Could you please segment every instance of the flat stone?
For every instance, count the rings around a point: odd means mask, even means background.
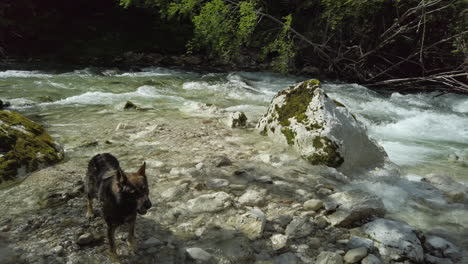
[[[394,261],[399,261],[404,259],[408,259],[414,262],[418,263],[422,262],[424,258],[422,245],[415,232],[415,229],[403,223],[385,219],[378,219],[369,223],[368,223],[361,228],[371,239],[375,241],[376,246],[379,250],[380,254],[385,257]]]
[[[209,261],[212,257],[212,255],[204,250],[200,248],[195,247],[193,248],[187,248],[186,251],[187,253],[192,259],[202,261]]]
[[[356,263],[363,259],[363,258],[367,256],[368,253],[367,248],[363,247],[358,248],[352,249],[345,253],[344,260],[346,263]]]
[[[228,180],[224,179],[209,179],[206,183],[206,185],[210,188],[220,188],[228,186],[231,183]]]
[[[309,235],[313,232],[314,227],[312,223],[309,220],[309,218],[296,218],[291,221],[286,228],[286,235],[290,238],[300,238],[305,237]]]
[[[141,248],[149,248],[159,246],[163,244],[163,242],[158,239],[154,237],[152,237],[143,242],[141,246],[143,247]]]
[[[445,258],[447,257],[457,261],[461,258],[461,253],[459,249],[452,243],[443,238],[435,236],[428,236],[425,240],[424,246],[426,250],[430,254],[436,257]]]
[[[372,254],[370,254],[364,258],[361,262],[361,264],[382,264],[382,262],[379,258]]]
[[[356,222],[363,222],[367,221],[372,217],[382,217],[386,211],[382,200],[378,197],[372,194],[359,190],[352,190],[350,191],[340,192],[329,196],[328,198],[330,201],[339,205],[335,212],[326,217],[331,225],[339,227],[350,227]]]
[[[183,185],[171,187],[161,193],[160,195],[164,200],[169,201],[175,200],[177,199],[186,192],[187,188],[188,185],[186,184],[181,184]]]
[[[250,189],[249,188],[239,199],[239,203],[243,205],[255,206],[263,204],[264,200],[265,202],[266,191],[258,191]]]
[[[187,201],[186,206],[187,210],[192,213],[216,212],[220,211],[232,206],[232,197],[225,192],[217,192],[217,193],[201,195],[193,199]]]
[[[352,236],[347,243],[347,248],[350,249],[358,248],[360,247],[364,247],[371,251],[375,248],[374,243],[375,242],[369,239],[355,236]]]
[[[451,259],[447,258],[442,258],[433,256],[429,254],[425,254],[425,263],[430,264],[452,264],[454,263]]]
[[[316,211],[322,208],[324,204],[322,200],[314,199],[313,199],[306,201],[303,205],[304,209],[309,210]]]
[[[274,258],[274,263],[277,264],[298,264],[299,262],[299,261],[298,257],[294,254],[290,252],[288,252],[283,254],[282,254]]]
[[[343,258],[340,254],[333,252],[327,251],[323,251],[318,255],[314,264],[343,264]]]

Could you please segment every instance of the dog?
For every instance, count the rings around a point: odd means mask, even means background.
[[[118,259],[115,246],[115,231],[117,227],[126,223],[129,225],[128,244],[133,252],[136,252],[135,236],[134,232],[137,213],[143,216],[151,208],[152,204],[149,198],[149,192],[147,178],[145,173],[146,165],[145,161],[136,173],[127,174],[121,168],[117,159],[112,155],[108,153],[94,155],[89,162],[86,175],[87,205],[87,217],[91,218],[94,216],[93,205],[93,197],[101,201],[103,217],[107,225],[107,235],[109,243],[111,258]]]

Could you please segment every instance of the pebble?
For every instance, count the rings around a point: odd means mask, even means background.
[[[324,204],[322,200],[314,199],[312,199],[305,202],[304,203],[304,209],[309,210],[317,211],[318,210],[322,208]]]
[[[86,233],[82,235],[81,235],[78,239],[76,243],[81,246],[86,245],[92,242],[94,238],[92,234],[90,233]]]
[[[368,253],[367,248],[363,247],[358,248],[352,249],[347,252],[346,253],[344,257],[345,262],[348,263],[356,263],[363,259],[363,258],[367,256]]]

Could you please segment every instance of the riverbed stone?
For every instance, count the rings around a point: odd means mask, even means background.
[[[299,259],[298,258],[295,254],[291,252],[287,252],[287,253],[282,254],[274,258],[274,264],[297,264],[299,263]]]
[[[324,204],[322,200],[314,199],[313,199],[306,201],[303,205],[304,209],[309,210],[316,211],[322,208]]]
[[[265,228],[266,222],[266,216],[260,209],[254,209],[240,216],[237,220],[237,228],[248,237],[251,241],[262,237]]]
[[[278,250],[279,250],[285,247],[287,243],[287,236],[282,234],[276,234],[270,237],[270,238],[272,245],[273,249]]]
[[[368,223],[363,226],[362,227],[363,232],[370,237],[370,239],[374,240],[376,246],[379,250],[381,256],[392,261],[400,261],[406,259],[419,263],[423,261],[424,257],[424,252],[420,241],[414,228],[404,223],[381,218]]]
[[[372,254],[370,254],[364,258],[361,262],[361,264],[382,264],[382,261],[376,256]]]
[[[257,124],[256,128],[263,135],[267,135],[284,144],[291,146],[306,160],[315,165],[324,165],[337,168],[345,172],[382,166],[387,157],[385,151],[373,140],[368,137],[365,127],[352,115],[344,105],[330,98],[321,88],[319,80],[308,80],[278,92],[273,99],[266,113]]]
[[[245,114],[245,113],[238,111],[230,113],[229,114],[227,119],[227,123],[230,128],[239,128],[246,127],[247,123],[247,117]]]
[[[314,228],[313,224],[310,222],[309,218],[305,217],[300,217],[292,220],[288,225],[285,232],[288,237],[291,238],[300,238],[305,237],[309,235],[313,232]]]
[[[425,239],[424,247],[431,255],[442,258],[448,258],[446,257],[453,259],[454,261],[458,261],[461,257],[461,253],[459,249],[452,243],[443,238],[435,236],[427,236]]]
[[[352,249],[345,253],[344,259],[345,263],[356,263],[363,259],[363,258],[367,256],[368,253],[367,248],[363,247],[359,247],[359,248]]]
[[[438,189],[442,191],[449,202],[456,203],[468,203],[468,187],[456,181],[449,176],[443,175],[430,174],[421,180],[429,183]]]
[[[340,192],[329,196],[328,200],[338,205],[338,206],[335,212],[327,216],[327,220],[331,225],[339,227],[349,227],[358,222],[365,222],[374,217],[382,217],[386,211],[382,200],[378,197],[372,194],[359,190],[352,190],[350,191]]]
[[[189,212],[197,214],[198,213],[211,212],[215,212],[223,210],[231,206],[232,204],[232,199],[231,195],[230,195],[225,192],[216,192],[216,193],[201,195],[193,199],[187,201],[186,206]]]
[[[316,264],[343,264],[343,257],[339,254],[334,252],[326,251],[322,251],[317,257],[315,263]]]
[[[0,110],[0,182],[9,180],[13,180],[17,177],[33,171],[58,162],[63,159],[63,150],[49,135],[45,130],[43,126],[29,119],[18,113],[6,110]]]
[[[239,198],[239,203],[243,205],[255,206],[263,204],[265,200],[266,190],[258,191],[250,189],[249,189],[240,197]]]
[[[186,251],[190,258],[204,262],[207,262],[211,260],[212,259],[212,255],[201,248],[194,247],[192,248],[187,248]]]

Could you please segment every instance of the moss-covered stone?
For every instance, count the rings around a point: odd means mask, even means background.
[[[288,144],[289,145],[294,145],[294,140],[297,134],[289,128],[285,127],[286,128],[282,128],[281,131],[285,137]]]
[[[19,169],[23,169],[26,172],[31,172],[43,166],[52,164],[58,162],[63,156],[57,148],[53,140],[46,132],[42,126],[17,113],[5,111],[0,111],[0,182],[15,179]]]
[[[338,151],[339,147],[336,143],[325,137],[317,137],[313,139],[313,144],[317,151],[310,155],[305,157],[311,164],[316,165],[325,165],[331,167],[337,167],[341,165],[344,161],[343,157],[342,157]]]
[[[314,90],[319,87],[320,81],[316,80],[307,80],[300,84],[299,86],[292,89],[288,89],[278,93],[285,96],[285,103],[280,107],[276,108],[276,112],[278,113],[278,119],[279,123],[283,126],[289,126],[290,124],[289,118],[295,118],[297,122],[302,123],[306,121],[307,117],[305,113],[312,99]]]

